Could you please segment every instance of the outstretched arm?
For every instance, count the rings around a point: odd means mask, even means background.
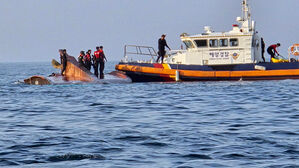
[[[171,49],[168,45],[166,41],[165,40],[165,45],[170,51]]]
[[[103,51],[103,57],[106,61],[107,63],[107,59]]]
[[[277,50],[278,49],[274,48],[275,52],[279,55],[280,55]]]

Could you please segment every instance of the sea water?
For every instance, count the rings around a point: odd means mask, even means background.
[[[0,63],[0,167],[57,167],[65,167],[142,168],[165,168],[242,167],[246,168],[250,167],[283,168],[299,167],[299,80],[268,81],[208,82],[166,83],[136,83],[88,84],[84,83],[38,86],[26,85],[20,82],[24,79],[33,75],[41,75],[45,76],[58,71],[53,69],[49,63]],[[107,64],[105,72],[113,72],[116,62]]]

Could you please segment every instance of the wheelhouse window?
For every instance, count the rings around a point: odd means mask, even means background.
[[[230,46],[234,47],[239,45],[238,40],[239,39],[230,39]]]
[[[207,47],[207,40],[195,40],[195,42],[198,48],[199,46],[200,48],[203,47]]]
[[[209,42],[209,46],[212,47],[218,47],[218,40],[216,39],[211,39]]]
[[[228,39],[220,39],[219,42],[219,46],[222,47],[227,47],[228,45]]]
[[[192,42],[188,40],[189,41],[183,41],[186,46],[187,50],[189,48],[194,48],[194,46]]]

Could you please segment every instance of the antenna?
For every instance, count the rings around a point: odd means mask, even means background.
[[[240,17],[236,18],[238,19],[236,20],[242,24],[242,28],[244,32],[249,32],[253,30],[254,28],[254,24],[251,19],[251,14],[249,5],[248,1],[250,0],[242,0],[242,18]]]
[[[248,2],[248,0],[243,0],[243,19],[246,20],[250,20],[251,16],[250,10]]]

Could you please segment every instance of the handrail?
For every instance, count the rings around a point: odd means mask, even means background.
[[[154,56],[158,56],[158,55],[154,48],[153,47],[145,46],[129,45],[125,45],[124,48],[124,57],[128,56],[127,55],[127,54],[142,55],[146,55],[154,57]],[[136,52],[129,52],[126,50],[130,47],[135,48],[136,50]],[[149,50],[147,51],[149,52],[143,52],[145,51],[141,49]]]

